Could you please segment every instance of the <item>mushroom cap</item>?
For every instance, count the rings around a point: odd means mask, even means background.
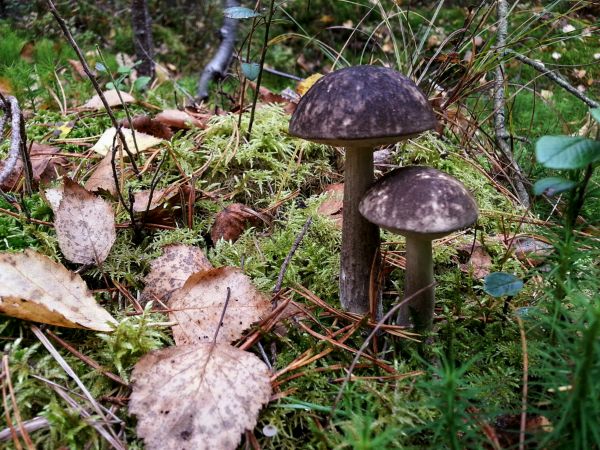
[[[366,65],[342,69],[331,73],[318,80],[301,99],[290,121],[289,134],[307,140],[336,146],[357,147],[372,147],[397,142],[435,127],[436,121],[432,108],[426,96],[413,81],[396,71],[388,68]]]
[[[408,166],[391,171],[375,182],[363,197],[359,205],[359,210],[366,219],[382,228],[401,235],[429,239],[436,239],[473,224],[478,216],[478,208],[473,197],[461,182],[443,172],[432,168],[420,166]]]

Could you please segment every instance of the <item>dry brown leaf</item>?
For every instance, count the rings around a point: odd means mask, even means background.
[[[132,154],[136,154],[161,143],[164,140],[139,132],[135,132],[135,142],[134,142],[131,129],[123,128],[122,132],[125,137],[128,148]],[[105,131],[96,143],[91,149],[104,156],[110,153],[113,147],[113,144],[117,145],[119,142],[118,138],[114,139],[117,133],[115,128],[111,127]],[[122,153],[126,156],[125,152]]]
[[[158,300],[163,303],[167,303],[170,298],[172,293],[183,286],[190,275],[194,273],[213,269],[213,267],[204,254],[199,248],[188,245],[180,244],[164,246],[164,254],[151,262],[151,269],[144,281],[146,286],[141,296],[142,303]]]
[[[176,185],[172,185],[164,189],[154,190],[155,191],[147,190],[136,192],[134,195],[133,212],[140,212],[151,211],[155,209],[176,196],[180,193],[179,187]],[[149,196],[152,192],[152,197]]]
[[[205,128],[205,123],[197,119],[191,115],[184,111],[176,110],[165,110],[155,116],[154,120],[155,120],[167,126],[179,129],[189,129],[193,127]]]
[[[323,192],[326,198],[321,204],[317,210],[318,213],[330,218],[338,228],[342,228],[343,218],[343,196],[344,186],[343,182],[338,184],[333,184],[326,187]]]
[[[475,278],[482,279],[489,274],[492,266],[492,259],[484,247],[477,241],[474,246],[470,243],[462,245],[459,249],[471,256],[466,264],[460,264],[461,271],[468,273],[472,273]]]
[[[240,338],[244,330],[248,328],[267,314],[271,309],[271,305],[267,297],[257,290],[248,276],[244,275],[240,269],[233,267],[223,267],[197,273],[190,276],[181,289],[173,293],[168,304],[170,311],[170,319],[179,323],[172,328],[176,345],[184,345],[190,343],[212,342],[228,295],[228,287],[230,290],[229,299],[223,320],[217,336],[217,342],[231,342]]]
[[[45,256],[27,249],[24,253],[0,253],[0,312],[4,314],[22,319],[66,327],[91,329],[99,331],[112,331],[110,324],[116,324],[115,320],[108,312],[98,305],[82,278]]]
[[[257,226],[261,219],[261,215],[252,209],[240,203],[235,203],[228,206],[217,214],[210,233],[212,241],[216,242],[220,239],[236,241],[248,226]]]
[[[108,90],[103,92],[103,95],[107,102],[109,107],[120,106],[122,105],[122,102],[126,104],[135,102],[135,98],[128,93],[123,91],[119,91],[112,89],[114,90]],[[100,111],[105,109],[101,99],[99,95],[95,95],[83,105],[82,104],[81,109],[87,109],[96,110]],[[120,93],[121,98],[118,97]]]
[[[112,154],[109,153],[99,162],[86,182],[85,187],[88,191],[93,192],[103,190],[109,193],[113,196],[117,196],[117,188],[114,177],[112,165]],[[133,172],[131,168],[127,165],[122,172],[121,169],[121,165],[117,157],[116,166],[120,182],[128,178]]]
[[[33,58],[35,51],[35,41],[31,40],[31,41],[26,42],[22,47],[20,51],[20,57],[25,61],[29,63],[33,63]]]
[[[42,144],[32,143],[30,151],[30,157],[32,169],[33,180],[35,184],[41,183],[46,184],[57,178],[57,176],[64,173],[67,162],[65,157],[57,155],[60,151],[58,148]],[[23,175],[23,165],[20,155],[14,169],[3,183],[0,184],[0,188],[6,191],[12,191],[16,189]],[[3,166],[4,162],[0,160],[0,170]]]
[[[146,115],[140,115],[142,116],[137,116],[132,119],[132,128],[139,132],[161,139],[170,140],[174,134],[169,127],[160,121],[153,119]],[[129,120],[123,120],[122,123],[123,127],[130,128]]]
[[[526,260],[535,266],[540,265],[552,252],[553,246],[547,242],[528,236],[520,236],[514,239],[513,245],[515,250],[515,256],[522,261]]]
[[[75,263],[84,264],[100,264],[106,259],[116,238],[114,214],[111,205],[102,199],[97,197],[69,179],[65,179],[63,195],[58,207],[55,212],[55,228],[60,248],[67,259]]]
[[[145,441],[146,448],[150,450],[235,450],[240,441],[242,433],[255,427],[260,409],[269,401],[271,394],[270,373],[265,364],[254,355],[226,344],[201,344],[192,346],[172,347],[151,352],[143,357],[135,366],[132,376],[133,382],[128,411],[138,417],[137,435]]]

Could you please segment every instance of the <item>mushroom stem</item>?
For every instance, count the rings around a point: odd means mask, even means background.
[[[405,288],[404,298],[411,296],[421,289],[432,284],[434,280],[433,271],[432,246],[432,240],[410,236],[406,236],[406,259]],[[430,288],[417,295],[402,306],[399,311],[398,316],[398,324],[402,326],[408,326],[413,325],[416,331],[424,331],[430,328],[433,322],[434,304],[434,288],[432,285]]]
[[[358,207],[361,198],[372,184],[374,179],[373,164],[373,149],[369,147],[364,148],[356,147],[346,147],[344,191],[341,264],[340,273],[340,299],[342,307],[346,310],[354,313],[363,314],[369,312],[369,297],[371,268],[380,266],[375,260],[379,244],[379,228],[364,218],[360,213]]]

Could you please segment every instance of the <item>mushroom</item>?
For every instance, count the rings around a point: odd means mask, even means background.
[[[408,78],[396,71],[386,68],[366,65],[343,69],[329,74],[318,80],[301,99],[291,119],[288,133],[306,140],[345,148],[346,152],[340,278],[340,300],[343,308],[351,312],[363,314],[368,312],[371,268],[378,266],[377,253],[379,242],[379,228],[365,220],[358,211],[358,203],[374,180],[373,163],[373,152],[377,146],[393,144],[435,127],[436,123],[432,108],[423,92]]]
[[[406,266],[404,299],[411,297],[400,309],[398,316],[398,325],[408,326],[412,323],[416,331],[425,331],[431,327],[433,320],[434,304],[432,240],[440,238],[474,223],[478,216],[478,210],[475,200],[463,184],[449,175],[433,168],[418,166],[410,166],[394,170],[380,178],[367,192],[361,201],[359,207],[361,214],[371,222],[391,232],[405,236],[406,240]]]

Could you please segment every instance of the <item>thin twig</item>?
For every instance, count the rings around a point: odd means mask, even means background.
[[[600,107],[600,103],[590,98],[573,86],[558,73],[556,71],[548,69],[543,63],[533,60],[524,55],[517,52],[511,49],[506,49],[505,52],[513,56],[518,60],[532,67],[540,72],[544,76],[545,76],[582,101],[591,108],[596,108]]]
[[[39,417],[39,416],[32,419],[27,420],[22,423],[23,428],[28,432],[33,432],[44,428],[48,428],[50,425],[48,421],[45,417]],[[11,439],[11,431],[10,427],[0,431],[0,441],[5,441]],[[20,431],[18,430],[15,432],[20,435]]]
[[[505,96],[504,87],[505,79],[503,58],[506,45],[506,38],[508,31],[508,4],[506,0],[498,0],[497,4],[498,26],[495,49],[498,53],[498,60],[495,72],[494,103],[494,120],[496,139],[499,149],[510,165],[514,176],[514,187],[520,202],[523,206],[528,207],[530,203],[529,195],[524,183],[524,177],[521,169],[513,154],[509,140],[510,136],[506,130],[505,117]]]
[[[217,343],[217,337],[219,332],[222,327],[224,317],[227,309],[231,294],[231,289],[228,285],[227,289],[227,293],[225,301],[217,327],[213,339],[213,343]]]
[[[128,147],[125,137],[111,108],[106,99],[100,86],[88,65],[84,55],[70,32],[64,20],[51,0],[46,0],[51,13],[53,15],[67,40],[76,53],[84,71],[90,80],[100,99],[113,125],[116,129],[125,151],[129,157],[132,165],[132,168],[137,175],[139,175],[139,170],[134,160],[134,156]]]
[[[273,290],[273,294],[277,294],[281,289],[285,273],[290,263],[292,258],[297,250],[301,242],[308,230],[312,222],[312,217],[309,217],[306,221],[303,227],[298,235],[295,240],[282,265],[278,276],[276,284]],[[276,300],[273,305],[274,309],[277,305],[277,301]]]

